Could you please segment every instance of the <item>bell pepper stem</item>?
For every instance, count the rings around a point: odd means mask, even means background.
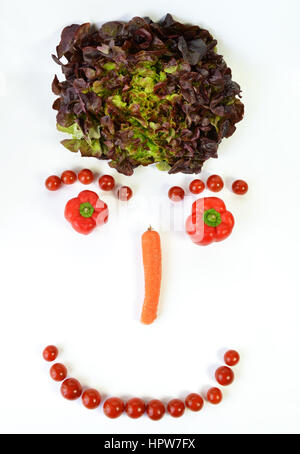
[[[80,215],[86,218],[87,218],[91,217],[94,212],[94,208],[89,202],[85,202],[80,204],[80,210],[79,208],[80,214]]]
[[[212,227],[217,227],[222,222],[221,215],[219,212],[214,209],[209,209],[205,211],[204,210],[203,219],[204,223],[209,226]]]

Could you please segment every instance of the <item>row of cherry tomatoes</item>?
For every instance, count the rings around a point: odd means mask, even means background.
[[[200,179],[196,179],[191,182],[189,186],[189,191],[193,194],[198,194],[202,193],[207,185],[207,187],[209,190],[216,193],[221,191],[224,186],[224,182],[222,178],[218,175],[211,175],[206,182],[206,186],[204,182]],[[183,200],[185,193],[184,189],[178,186],[174,186],[169,189],[168,193],[168,197],[173,201],[177,202]],[[245,194],[248,190],[248,184],[243,180],[235,180],[232,185],[232,191],[236,194],[241,195]]]
[[[71,170],[67,170],[62,173],[61,177],[54,175],[49,176],[46,180],[45,183],[46,188],[51,191],[56,191],[61,187],[62,183],[67,185],[71,185],[77,181],[77,176],[75,172]],[[110,175],[103,175],[99,177],[98,183],[100,188],[104,191],[112,191],[115,187],[115,179]],[[78,179],[82,184],[87,185],[93,182],[95,177],[93,172],[89,169],[81,169],[78,174]],[[127,186],[121,186],[117,191],[117,196],[119,200],[124,201],[128,201],[132,197],[133,193],[132,189]]]
[[[211,191],[216,193],[222,190],[224,186],[224,180],[218,175],[211,175],[207,180],[206,185],[201,179],[196,179],[191,182],[189,186],[189,191],[193,194],[199,194],[203,192],[206,186]],[[75,183],[77,176],[75,172],[71,170],[67,170],[62,173],[61,177],[54,175],[49,176],[46,180],[45,183],[46,188],[51,191],[55,191],[60,188],[62,183],[68,185]],[[115,187],[115,179],[110,175],[101,175],[98,181],[100,188],[104,191],[112,191]],[[185,193],[184,189],[178,186],[172,186],[168,192],[168,197],[175,202],[183,200]],[[89,169],[82,169],[78,174],[78,179],[83,185],[91,184],[94,180],[94,173]],[[243,180],[235,180],[232,185],[232,190],[235,194],[242,195],[248,191],[248,184]],[[133,193],[131,188],[127,186],[121,186],[117,192],[117,197],[123,201],[127,201],[132,197]]]
[[[128,416],[135,419],[141,416],[146,412],[150,419],[154,420],[158,420],[162,418],[166,411],[165,405],[161,401],[156,399],[151,400],[146,404],[141,398],[134,398],[130,399],[125,403],[119,398],[113,397],[107,399],[103,405],[103,410],[105,415],[110,418],[117,418],[125,411]],[[96,389],[90,388],[83,391],[80,382],[74,378],[67,378],[67,369],[62,363],[54,363],[50,369],[50,375],[54,381],[63,381],[61,385],[61,393],[63,397],[69,400],[75,400],[81,396],[83,405],[89,409],[95,409],[101,404],[101,395]],[[178,399],[173,399],[168,402],[167,406],[167,410],[170,415],[174,417],[179,417],[183,415],[186,408],[196,412],[202,409],[204,401],[200,394],[192,393],[186,397],[185,401]],[[216,369],[215,374],[215,378],[220,385],[226,386],[232,383],[234,379],[234,374],[232,370],[229,366],[235,366],[239,361],[239,355],[237,351],[233,350],[228,350],[224,356],[224,361],[227,366],[222,366]],[[212,387],[207,391],[206,400],[212,404],[219,404],[222,399],[222,391],[216,387]],[[58,355],[58,350],[56,346],[50,345],[43,350],[43,356],[46,361],[54,361]]]

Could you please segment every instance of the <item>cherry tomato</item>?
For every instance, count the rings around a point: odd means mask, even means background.
[[[215,387],[211,387],[207,392],[207,399],[210,403],[215,404],[217,404],[221,402],[223,395],[222,397],[222,393],[220,389]]]
[[[82,169],[78,174],[78,179],[81,183],[86,185],[92,183],[94,179],[94,175],[92,171],[88,169]]]
[[[239,362],[240,356],[238,352],[234,350],[228,350],[224,355],[224,359],[225,363],[229,366],[233,366],[237,364]]]
[[[245,194],[248,190],[248,185],[245,181],[241,180],[235,180],[232,185],[232,189],[235,194],[241,195]]]
[[[218,383],[224,386],[230,385],[233,382],[234,378],[234,374],[232,370],[227,366],[222,366],[218,368],[217,368],[215,372],[215,377]]]
[[[82,402],[85,407],[89,409],[93,409],[97,408],[100,404],[101,400],[101,396],[99,392],[96,389],[90,388],[84,391],[82,395]]]
[[[104,175],[99,178],[99,184],[100,188],[104,191],[108,191],[113,190],[115,185],[115,181],[113,177],[109,175]]]
[[[133,192],[130,187],[126,186],[123,186],[119,188],[117,194],[118,199],[122,201],[127,201],[132,197],[133,193]]]
[[[67,375],[67,369],[63,364],[59,363],[56,363],[52,365],[50,369],[50,375],[53,380],[57,381],[61,381],[65,379]]]
[[[198,394],[196,393],[191,393],[186,397],[185,402],[186,407],[193,411],[197,411],[201,410],[204,404],[203,398]]]
[[[148,403],[146,409],[148,415],[150,419],[155,420],[159,420],[164,416],[165,412],[165,408],[164,404],[161,401],[154,399],[149,402]]]
[[[183,401],[179,399],[173,399],[168,403],[167,408],[167,409],[170,415],[177,418],[183,415],[185,410],[185,405]]]
[[[180,187],[176,186],[169,188],[168,195],[169,199],[176,202],[182,201],[184,198],[185,194],[184,190]]]
[[[224,183],[222,179],[219,175],[211,175],[207,180],[207,187],[213,192],[218,192],[222,190],[224,186]]]
[[[139,398],[132,398],[126,403],[125,410],[128,416],[135,419],[138,418],[144,414],[146,406],[143,400]]]
[[[76,173],[70,170],[67,170],[62,173],[61,178],[62,182],[67,185],[73,184],[77,179],[77,177]]]
[[[198,194],[202,193],[205,188],[205,185],[203,181],[199,179],[195,179],[190,183],[189,188],[190,192],[194,194]]]
[[[69,400],[74,400],[78,398],[79,398],[82,393],[82,388],[80,383],[77,379],[73,378],[69,378],[64,381],[61,386],[61,393],[63,397]]]
[[[53,345],[48,345],[43,351],[43,358],[47,361],[54,361],[58,355],[58,351],[57,347]]]
[[[46,179],[45,184],[46,188],[51,191],[55,191],[59,189],[61,185],[61,180],[58,176],[54,175],[51,175]]]
[[[105,401],[103,406],[103,410],[106,416],[113,419],[118,417],[123,413],[124,409],[124,405],[123,401],[119,398],[110,398]]]

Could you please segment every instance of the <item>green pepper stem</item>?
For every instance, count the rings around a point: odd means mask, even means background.
[[[209,226],[213,227],[217,227],[222,222],[221,215],[219,212],[214,209],[209,209],[205,211],[204,210],[203,219],[204,223]]]
[[[86,218],[87,218],[91,217],[94,212],[94,208],[89,202],[85,202],[80,204],[80,210],[79,208],[80,214],[80,215]]]

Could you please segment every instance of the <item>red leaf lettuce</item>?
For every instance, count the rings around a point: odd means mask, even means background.
[[[54,61],[60,65],[65,78],[61,83],[55,75],[51,89],[58,97],[52,106],[57,111],[57,126],[59,130],[71,134],[73,138],[62,140],[63,145],[73,152],[80,151],[82,155],[110,160],[110,166],[127,175],[131,175],[136,166],[158,163],[158,167],[173,173],[199,173],[204,162],[211,157],[217,157],[218,147],[223,138],[231,136],[236,129],[235,124],[243,118],[244,107],[240,100],[240,86],[232,81],[230,69],[216,50],[217,42],[208,31],[197,26],[176,22],[169,13],[164,19],[156,23],[148,18],[135,17],[128,22],[107,22],[99,30],[88,23],[68,26],[62,32]],[[66,64],[60,61],[65,56]]]

